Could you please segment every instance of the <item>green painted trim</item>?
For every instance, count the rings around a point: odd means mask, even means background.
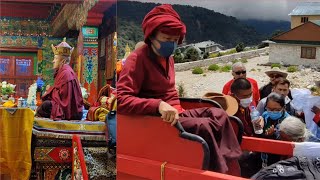
[[[0,55],[7,56],[32,56],[34,60],[34,62],[33,66],[34,70],[33,74],[36,75],[38,70],[38,64],[37,53],[33,52],[17,53],[19,52],[0,52]]]

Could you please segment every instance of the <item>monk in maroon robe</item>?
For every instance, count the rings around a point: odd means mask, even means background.
[[[117,85],[118,99],[118,113],[123,114],[154,115],[162,117],[164,121],[174,125],[178,120],[186,131],[199,135],[207,142],[211,151],[210,158],[210,170],[224,173],[228,171],[228,161],[237,159],[241,155],[241,150],[227,114],[223,109],[215,108],[202,108],[189,110],[185,110],[181,107],[177,91],[175,87],[175,81],[174,60],[171,55],[179,42],[181,44],[186,32],[186,28],[176,11],[169,5],[162,5],[156,7],[147,14],[142,23],[145,39],[145,45],[131,53],[128,57],[121,73]]]
[[[53,60],[54,66],[54,86],[49,88],[42,98],[43,102],[39,108],[38,108],[36,116],[50,118],[54,120],[82,120],[83,100],[82,95],[78,80],[76,75],[72,68],[69,66],[70,58],[73,49],[65,41],[61,43],[56,47],[52,46],[55,55]]]

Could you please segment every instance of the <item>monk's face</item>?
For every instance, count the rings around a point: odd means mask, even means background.
[[[178,43],[180,36],[181,35],[171,35],[160,32],[162,31],[157,31],[155,35],[156,36],[150,39],[152,44],[154,45],[152,47],[154,52],[159,56],[162,56],[153,48],[160,49],[161,47],[160,41],[161,42],[174,42]]]
[[[54,69],[59,68],[65,63],[65,61],[63,57],[59,55],[55,55],[54,58],[53,62],[52,60],[53,64],[53,67]]]

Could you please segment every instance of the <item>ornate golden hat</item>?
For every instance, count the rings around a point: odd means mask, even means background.
[[[66,41],[66,38],[63,38],[63,43],[62,41],[59,45],[55,46],[52,44],[51,46],[54,53],[54,55],[70,56],[71,56],[72,52],[74,48],[69,45]]]

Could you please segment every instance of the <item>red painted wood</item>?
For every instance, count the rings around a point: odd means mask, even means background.
[[[129,156],[118,154],[117,157],[117,179],[122,180],[147,180],[145,179],[154,180],[161,180],[161,164],[164,162],[146,159],[137,157]],[[164,180],[186,180],[184,179],[193,180],[214,180],[212,179],[219,180],[246,180],[243,178],[214,172],[191,168],[177,165],[169,163],[165,165],[164,172]]]
[[[73,135],[72,140],[73,144],[72,142],[73,149],[74,147],[74,142],[76,142],[77,146],[77,148],[79,156],[80,163],[82,174],[82,176],[83,180],[88,180],[88,174],[85,161],[84,156],[83,150],[80,137],[77,135]],[[72,178],[74,178],[74,168],[72,168],[72,174]],[[76,157],[72,156],[73,161],[73,165],[72,167],[74,166],[74,158]],[[73,153],[72,154],[73,156]]]
[[[273,153],[274,154],[285,155],[292,156],[293,154],[294,144],[293,142],[289,142],[276,140],[266,139],[258,138],[243,136],[243,139],[241,144],[241,148],[244,150],[254,151],[259,152]]]
[[[183,165],[183,166],[201,169],[202,167],[203,153],[202,146],[200,143],[180,138],[178,130],[172,127],[167,123],[163,122],[162,118],[149,116],[127,116],[119,114],[117,116],[117,127],[122,127],[117,129],[117,153],[123,155],[127,155],[149,159],[160,161],[166,161],[174,163],[178,165]]]

